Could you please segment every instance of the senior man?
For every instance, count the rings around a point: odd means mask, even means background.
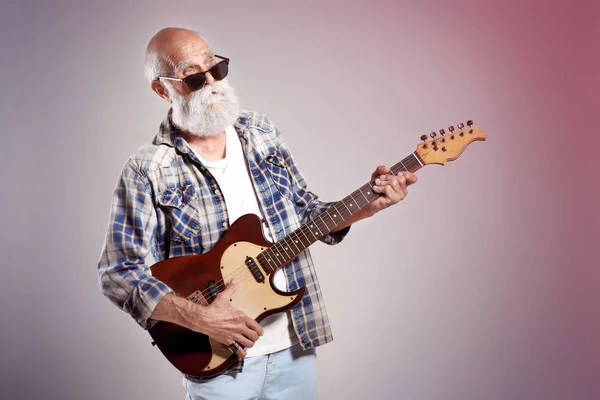
[[[261,324],[232,307],[228,300],[238,286],[235,280],[207,307],[178,296],[164,283],[152,276],[148,262],[150,258],[155,262],[171,257],[204,253],[210,250],[238,217],[252,212],[262,218],[264,235],[271,241],[280,240],[304,222],[329,207],[309,190],[277,128],[261,113],[240,110],[238,99],[225,78],[229,70],[229,59],[215,54],[204,39],[196,33],[182,28],[164,28],[149,41],[146,54],[146,73],[153,91],[171,106],[155,138],[127,159],[114,192],[108,230],[98,267],[101,290],[110,300],[133,317],[143,329],[148,329],[157,321],[167,321],[204,334],[228,346],[238,344],[239,361],[229,370],[217,377],[206,379],[183,376],[188,399],[311,399],[317,397],[315,348],[333,339],[313,264],[309,252],[305,251],[276,273],[273,283],[282,290],[294,290],[306,285],[305,297],[290,310],[266,318]],[[352,224],[402,200],[407,194],[407,185],[416,182],[416,176],[408,171],[392,176],[388,167],[379,166],[372,175],[379,198],[320,240],[332,245],[342,240]]]

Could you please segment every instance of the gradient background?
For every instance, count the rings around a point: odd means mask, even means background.
[[[151,92],[142,71],[146,43],[159,28],[175,25],[199,30],[217,53],[231,57],[230,80],[246,108],[264,111],[278,124],[313,190],[327,200],[337,200],[365,182],[376,164],[392,164],[414,150],[420,135],[471,118],[489,134],[489,141],[472,143],[460,159],[445,166],[425,167],[404,203],[354,227],[340,247],[314,246],[313,252],[336,339],[319,350],[319,391],[321,399],[600,399],[600,275],[597,251],[600,236],[599,139],[596,117],[599,107],[599,7],[591,1],[491,1],[352,2],[184,1],[21,1],[3,2],[0,11],[1,147],[2,176],[1,397],[11,399],[184,399],[180,375],[150,344],[150,336],[104,298],[98,290],[96,267],[106,229],[111,194],[126,157],[155,134],[168,106]]]

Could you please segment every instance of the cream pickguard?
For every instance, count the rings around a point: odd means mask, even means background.
[[[254,258],[265,248],[249,242],[238,242],[226,248],[221,260],[221,269],[223,280],[226,285],[234,278],[238,281],[238,288],[231,298],[232,306],[241,311],[251,318],[256,319],[265,312],[283,308],[296,300],[298,295],[289,296],[279,294],[273,288],[270,279],[258,283],[244,263],[247,256]],[[215,340],[210,338],[213,354],[210,362],[203,371],[209,371],[220,365],[232,355],[228,347]],[[267,277],[267,273],[257,261],[257,263],[262,273]]]

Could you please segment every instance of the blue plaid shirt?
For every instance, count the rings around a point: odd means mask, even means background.
[[[151,275],[149,258],[156,262],[170,257],[199,254],[211,250],[229,227],[226,204],[217,182],[199,160],[167,117],[161,125],[158,135],[132,155],[124,166],[113,196],[108,230],[98,268],[101,289],[104,295],[120,308],[131,315],[143,329],[148,329],[156,322],[148,319],[163,295],[174,291]],[[277,128],[261,113],[242,111],[234,126],[240,138],[260,205],[271,233],[279,241],[313,216],[321,212],[331,204],[320,201],[315,194],[307,190],[307,186]],[[290,291],[306,285],[306,292],[302,300],[289,311],[298,340],[305,350],[332,341],[332,334],[310,253],[307,249],[283,268]],[[348,228],[334,234],[327,235],[321,240],[328,244],[339,243],[347,232]],[[232,368],[239,371],[243,365],[240,361]]]

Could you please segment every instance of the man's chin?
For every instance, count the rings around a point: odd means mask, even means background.
[[[221,99],[216,99],[206,105],[206,108],[214,112],[216,112],[223,108],[225,106],[226,102],[224,98],[219,98]]]

